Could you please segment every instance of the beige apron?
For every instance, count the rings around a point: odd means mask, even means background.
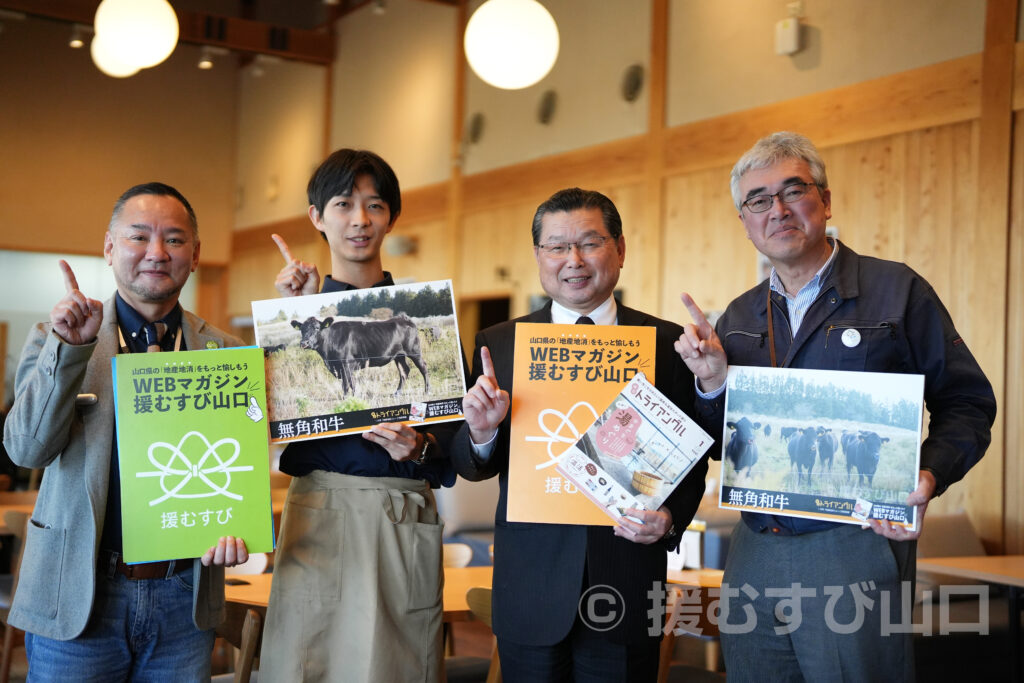
[[[316,471],[292,481],[284,508],[260,663],[260,680],[268,683],[305,681],[356,682],[440,682],[443,678],[442,628],[442,524],[427,482],[400,478],[371,478]]]

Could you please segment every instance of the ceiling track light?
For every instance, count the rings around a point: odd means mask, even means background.
[[[75,23],[77,24],[73,24],[71,33],[68,44],[70,48],[77,49],[81,49],[85,44],[85,39],[91,32],[90,28],[81,24]]]
[[[230,51],[224,48],[206,45],[201,48],[200,58],[196,66],[201,70],[209,70],[214,68],[214,58],[228,55]]]

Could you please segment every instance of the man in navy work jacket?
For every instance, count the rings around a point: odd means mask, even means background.
[[[493,626],[498,642],[505,682],[653,681],[657,677],[659,636],[664,612],[648,593],[666,579],[666,550],[676,547],[702,496],[708,461],[702,458],[658,510],[633,512],[644,524],[623,520],[618,527],[523,523],[507,521],[508,467],[511,458],[509,396],[512,391],[514,328],[519,323],[585,323],[653,326],[656,330],[655,386],[683,409],[691,413],[695,397],[692,376],[672,347],[682,327],[619,304],[612,295],[626,254],[620,215],[611,200],[597,192],[573,188],[558,192],[538,207],[531,230],[542,288],[554,301],[532,314],[482,330],[476,338],[471,388],[464,400],[465,424],[456,435],[451,456],[459,475],[475,481],[499,475],[500,490],[495,523],[493,598]],[[598,595],[609,609],[602,624],[588,620],[585,596]],[[613,618],[622,618],[613,628],[606,628]]]
[[[930,284],[906,265],[859,255],[824,232],[831,213],[830,194],[823,161],[812,143],[803,136],[781,131],[762,139],[737,162],[731,174],[732,196],[749,239],[773,263],[770,278],[732,301],[713,330],[690,296],[682,295],[696,323],[686,326],[676,348],[699,380],[698,412],[717,418],[721,434],[727,362],[735,365],[920,374],[925,376],[925,400],[930,416],[928,438],[922,443],[919,484],[907,499],[922,520],[928,501],[964,476],[986,451],[996,408],[993,390]],[[904,592],[912,592],[918,531],[872,519],[869,531],[855,525],[745,512],[734,533],[726,563],[724,583],[736,591],[729,602],[730,624],[743,624],[752,605],[755,622],[752,629],[723,627],[722,644],[730,681],[911,681],[915,679],[910,634],[883,635],[883,626],[907,621],[900,608]],[[777,616],[800,601],[800,623],[788,634]]]

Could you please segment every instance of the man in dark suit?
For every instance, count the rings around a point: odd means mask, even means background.
[[[558,192],[537,208],[532,227],[534,248],[542,286],[553,302],[537,312],[484,330],[476,337],[471,388],[464,400],[465,423],[454,441],[452,459],[459,474],[473,481],[499,475],[500,491],[495,520],[493,625],[498,641],[505,681],[653,681],[657,676],[659,635],[663,620],[661,602],[647,594],[666,578],[666,549],[674,548],[696,509],[704,489],[707,461],[701,460],[659,510],[630,512],[644,524],[624,520],[616,527],[518,523],[506,520],[510,447],[510,396],[502,387],[512,391],[514,330],[516,323],[586,323],[654,326],[657,332],[655,385],[686,412],[691,412],[695,397],[693,377],[672,347],[682,327],[618,304],[612,296],[626,252],[620,217],[613,203],[601,193],[573,188]]]

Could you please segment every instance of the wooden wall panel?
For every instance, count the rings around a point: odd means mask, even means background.
[[[230,316],[251,316],[251,301],[279,297],[273,285],[276,275],[286,263],[269,235],[276,233],[285,238],[293,255],[302,260],[316,263],[322,276],[330,273],[330,254],[325,241],[306,216],[233,233],[233,253],[227,307]]]
[[[397,278],[414,278],[419,281],[447,279],[452,277],[454,270],[449,243],[450,239],[446,233],[447,227],[445,217],[415,223],[407,222],[401,217],[392,232],[385,240],[382,256],[383,268]],[[403,236],[415,241],[416,247],[414,252],[404,255],[390,255],[387,250],[387,240],[397,236]]]
[[[691,321],[679,298],[681,292],[688,292],[705,312],[722,311],[731,300],[758,282],[755,278],[757,259],[756,251],[747,238],[732,201],[729,189],[729,167],[721,167],[672,177],[666,180],[665,203],[666,207],[663,223],[664,265],[661,278],[662,292],[661,317],[683,324]]]

